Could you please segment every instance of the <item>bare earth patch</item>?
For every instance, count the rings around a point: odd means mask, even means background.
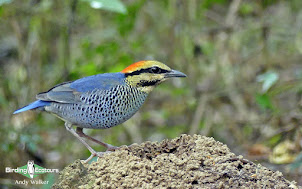
[[[186,134],[172,140],[165,140],[161,142],[146,142],[139,145],[135,144],[128,147],[124,146],[114,152],[105,155],[97,161],[90,164],[82,164],[80,160],[77,160],[72,164],[68,166],[61,172],[58,180],[53,186],[53,188],[80,188],[84,189],[89,188],[231,188],[298,188],[295,182],[286,180],[283,176],[281,172],[270,170],[260,164],[256,164],[232,153],[226,145],[211,138],[198,135],[190,136]]]

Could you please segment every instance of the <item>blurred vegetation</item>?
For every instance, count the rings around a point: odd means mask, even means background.
[[[46,168],[62,168],[77,158],[85,159],[90,155],[88,150],[75,138],[65,130],[63,122],[52,115],[28,112],[15,116],[11,116],[14,110],[35,100],[35,95],[59,83],[94,74],[119,71],[134,62],[147,59],[155,59],[187,74],[189,78],[177,79],[162,84],[151,94],[143,107],[133,118],[120,126],[105,130],[84,130],[88,134],[116,146],[175,137],[183,133],[207,135],[225,143],[235,152],[253,160],[268,164],[271,169],[279,170],[286,174],[290,180],[294,179],[302,185],[301,147],[302,143],[302,116],[301,112],[302,98],[302,1],[298,0],[285,1],[279,0],[201,0],[150,1],[140,0],[113,1],[107,5],[105,0],[70,0],[66,1],[50,0],[1,0],[0,5],[0,152],[1,181],[0,185],[13,183],[15,178],[24,179],[18,175],[4,173],[4,167],[10,166],[14,168],[25,165],[29,159]],[[101,146],[93,145],[96,150],[104,150]],[[54,181],[53,175],[45,175],[45,179],[49,178]],[[290,162],[290,166],[281,166]]]

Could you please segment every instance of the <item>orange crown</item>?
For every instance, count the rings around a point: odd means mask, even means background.
[[[144,60],[142,61],[140,61],[132,64],[121,71],[123,73],[130,73],[136,70],[137,70],[137,68],[143,67],[143,66],[146,61]]]

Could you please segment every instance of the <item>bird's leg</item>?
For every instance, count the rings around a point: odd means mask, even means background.
[[[72,127],[72,124],[65,122],[65,128],[74,135],[74,136],[80,140],[82,144],[84,144],[85,147],[91,152],[91,156],[83,162],[85,163],[89,162],[92,158],[96,156],[101,157],[107,152],[97,152],[89,146],[89,144],[83,140]]]
[[[84,137],[92,141],[105,147],[106,149],[107,147],[107,151],[115,151],[118,147],[111,145],[95,139],[89,136],[84,133],[83,132],[83,128],[76,127],[78,128],[76,128],[76,132],[80,137]]]

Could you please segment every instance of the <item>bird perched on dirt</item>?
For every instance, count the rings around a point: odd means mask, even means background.
[[[103,152],[97,152],[90,147],[82,137],[84,137],[92,141],[102,145],[109,151],[116,149],[116,147],[97,140],[83,133],[83,128],[96,129],[103,129],[112,127],[121,124],[133,116],[142,105],[150,92],[160,83],[168,78],[177,77],[186,77],[186,75],[178,71],[173,70],[164,64],[157,61],[140,61],[129,66],[120,72],[100,74],[82,78],[74,81],[64,83],[57,85],[46,92],[39,93],[36,97],[38,100],[14,112],[14,114],[34,109],[48,112],[54,114],[65,121],[65,127],[86,146],[91,153],[91,155],[86,162],[95,156],[102,156]],[[71,127],[76,125],[76,131]]]

